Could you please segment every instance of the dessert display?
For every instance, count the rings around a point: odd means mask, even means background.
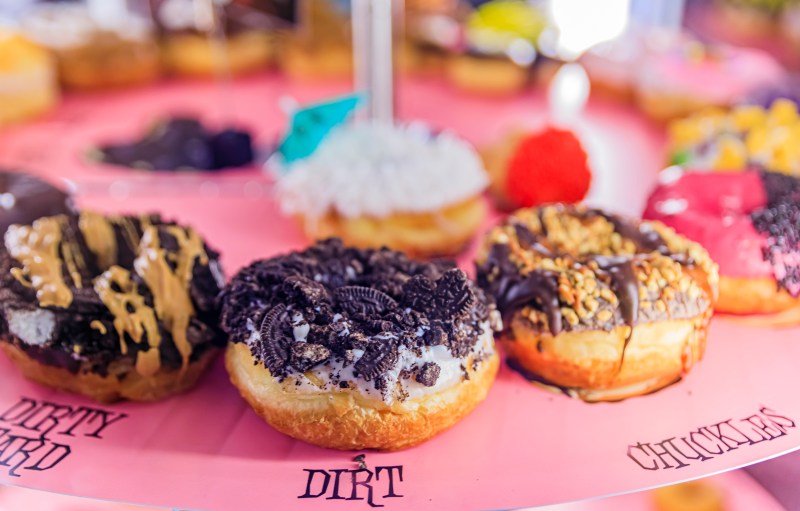
[[[498,143],[482,150],[482,156],[491,180],[490,191],[498,207],[505,211],[551,203],[576,203],[584,199],[590,187],[592,178],[587,155],[580,141],[572,131],[552,127],[534,133],[514,132]]]
[[[782,81],[786,73],[775,59],[765,52],[753,49],[728,46],[709,46],[693,41],[677,46],[671,50],[652,55],[643,62],[639,70],[636,88],[638,107],[652,119],[663,122],[687,115],[707,107],[723,107],[733,105],[755,89]]]
[[[164,221],[157,216],[106,216],[86,210],[81,212],[40,218],[29,225],[11,225],[5,235],[5,250],[0,251],[0,312],[0,348],[27,378],[57,389],[82,394],[103,403],[122,399],[153,401],[190,389],[225,343],[218,326],[218,309],[216,299],[224,280],[216,252],[208,248],[195,229]]]
[[[0,170],[0,235],[4,235],[9,226],[16,224],[29,224],[42,217],[71,213],[73,209],[73,201],[69,194],[47,182],[26,173]]]
[[[48,53],[19,34],[5,30],[0,30],[0,127],[32,118],[47,112],[54,108],[58,100],[58,93],[55,64],[52,58]]]
[[[338,239],[328,239],[303,250],[252,263],[237,274],[222,293],[222,326],[231,338],[225,361],[232,381],[255,411],[279,432],[316,445],[345,450],[367,449],[396,450],[418,444],[457,423],[484,399],[499,367],[499,359],[494,347],[493,332],[499,325],[499,313],[463,272],[447,262],[416,262],[391,249],[363,250],[345,247]]]
[[[800,235],[796,222],[800,216],[800,178],[777,173],[750,171],[731,173],[684,172],[674,167],[665,172],[649,199],[643,217],[661,221],[683,235],[703,245],[720,266],[720,296],[716,306],[717,311],[738,314],[770,314],[762,321],[776,324],[800,322]]]
[[[221,5],[219,13],[203,11],[198,15],[191,0],[153,0],[153,17],[160,31],[162,52],[165,65],[171,72],[182,76],[201,77],[213,77],[223,72],[235,75],[241,75],[265,69],[274,62],[276,48],[276,37],[272,28],[273,21],[267,12],[261,9],[262,2],[227,2]],[[220,34],[224,34],[224,41],[216,39]]]
[[[721,171],[738,171],[754,168],[790,174],[800,174],[800,118],[796,103],[788,99],[780,98],[772,102],[767,108],[756,105],[742,105],[729,110],[707,110],[670,123],[668,148],[670,162],[694,169],[707,169]]]
[[[93,18],[87,8],[81,4],[59,3],[47,3],[36,6],[22,22],[25,34],[54,53],[57,62],[59,79],[65,87],[76,89],[94,89],[120,87],[150,83],[161,77],[161,64],[159,52],[149,24],[143,18],[130,14],[118,25],[101,24],[99,20]]]
[[[447,131],[436,134],[423,124],[393,125],[376,122],[365,122],[340,126],[332,131],[310,156],[292,162],[279,172],[275,195],[284,214],[298,218],[307,236],[313,240],[334,236],[342,238],[346,244],[361,247],[387,246],[420,257],[455,254],[464,248],[480,226],[486,214],[486,204],[481,194],[489,182],[477,152],[468,143]]]
[[[718,278],[717,267],[703,247],[681,236],[659,222],[639,222],[580,206],[553,205],[517,211],[488,233],[476,262],[478,284],[496,299],[505,328],[502,342],[511,366],[531,380],[587,401],[610,401],[648,393],[677,381],[703,357],[708,325],[717,293]]]
[[[483,4],[474,11],[467,21],[464,30],[464,50],[447,61],[447,75],[450,82],[460,89],[470,92],[497,95],[509,94],[518,92],[528,83],[531,67],[537,56],[536,46],[539,36],[546,26],[546,19],[536,8],[525,2],[517,0],[495,0]]]
[[[142,139],[129,143],[101,145],[98,149],[91,152],[90,156],[100,162],[142,170],[168,171],[173,170],[218,170],[227,168],[240,167],[252,164],[255,159],[251,136],[248,132],[231,128],[218,131],[214,131],[202,125],[199,120],[189,117],[175,117],[163,121],[157,122]]]

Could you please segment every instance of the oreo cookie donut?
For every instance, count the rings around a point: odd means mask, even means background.
[[[5,234],[5,251],[0,251],[0,347],[28,378],[49,386],[85,395],[104,403],[124,399],[151,401],[191,388],[225,342],[218,327],[219,310],[215,301],[223,282],[217,253],[209,249],[194,229],[161,220],[158,216],[106,216],[92,212],[84,212],[40,218],[31,225],[12,225]]]
[[[511,366],[532,380],[587,401],[616,400],[653,391],[676,381],[704,354],[707,328],[717,294],[718,269],[701,246],[689,241],[658,222],[638,222],[581,206],[552,205],[539,208],[518,210],[488,233],[477,260],[478,284],[494,297],[507,327],[502,339]]]
[[[499,367],[493,336],[500,316],[485,296],[460,270],[447,263],[416,262],[388,248],[363,250],[346,247],[336,238],[322,241],[305,250],[255,262],[235,276],[223,293],[222,327],[231,337],[225,361],[232,380],[255,411],[277,430],[298,439],[328,448],[395,450],[419,444],[459,421],[484,399]]]

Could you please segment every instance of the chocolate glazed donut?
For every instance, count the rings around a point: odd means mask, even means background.
[[[223,283],[217,253],[209,249],[194,229],[163,221],[157,216],[106,216],[85,210],[79,213],[40,218],[31,225],[11,225],[5,236],[5,251],[0,251],[0,346],[29,378],[60,389],[80,393],[106,403],[120,399],[155,400],[190,388],[225,342],[219,330],[216,297]]]
[[[707,328],[717,291],[717,268],[703,248],[681,237],[658,222],[638,222],[579,206],[550,205],[540,208],[519,210],[489,232],[477,261],[477,283],[496,299],[506,327],[503,337],[509,364],[530,379],[588,401],[616,400],[656,390],[679,379],[703,355]]]

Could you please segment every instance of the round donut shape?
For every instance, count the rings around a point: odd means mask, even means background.
[[[102,402],[129,399],[143,401],[154,401],[192,387],[224,343],[218,324],[216,297],[223,283],[217,253],[209,249],[194,229],[163,221],[157,216],[107,216],[88,211],[41,218],[29,225],[11,225],[5,237],[5,250],[0,251],[0,347],[28,378],[58,389],[83,394]]]
[[[653,391],[676,381],[701,359],[704,352],[707,328],[717,291],[717,268],[703,248],[681,237],[657,222],[637,222],[581,206],[553,205],[517,211],[488,233],[477,261],[478,284],[494,297],[504,317],[503,345],[511,366],[533,381],[587,401],[617,400]]]
[[[358,249],[345,247],[338,239],[328,239],[302,251],[255,262],[235,276],[223,292],[222,327],[231,336],[225,362],[232,381],[255,411],[275,429],[295,438],[324,447],[346,450],[366,449],[395,450],[418,444],[458,422],[484,399],[499,367],[499,359],[494,349],[493,330],[498,327],[499,315],[480,289],[450,263],[418,262],[390,249]]]
[[[661,221],[683,235],[704,245],[720,267],[719,299],[715,305],[716,312],[738,315],[738,320],[761,325],[788,325],[800,323],[800,250],[797,245],[800,234],[795,221],[800,207],[800,178],[767,171],[721,172],[691,171],[674,167],[663,171],[659,184],[650,195],[644,214],[645,218]]]

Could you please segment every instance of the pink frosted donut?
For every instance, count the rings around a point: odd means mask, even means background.
[[[725,46],[706,47],[694,42],[679,46],[669,51],[652,55],[643,61],[638,70],[636,86],[638,103],[648,115],[662,121],[686,115],[704,107],[732,105],[758,88],[778,84],[786,75],[784,69],[772,56],[760,50]]]
[[[720,298],[716,307],[717,311],[744,314],[762,314],[783,313],[790,309],[799,311],[796,320],[800,321],[800,288],[797,277],[800,267],[797,262],[800,251],[796,241],[785,242],[799,239],[796,220],[800,207],[800,180],[794,177],[752,170],[741,172],[693,172],[671,167],[663,172],[655,189],[649,198],[643,215],[645,219],[658,220],[705,247],[714,261],[718,263],[720,272]]]

